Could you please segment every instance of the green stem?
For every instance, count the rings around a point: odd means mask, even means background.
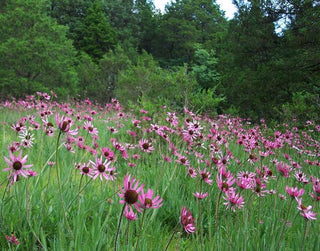
[[[73,240],[73,234],[67,219],[66,210],[63,201],[62,191],[61,186],[60,179],[60,175],[58,161],[58,152],[59,148],[58,147],[61,134],[61,131],[59,131],[59,132],[56,145],[56,161],[55,166],[56,164],[56,171],[58,187],[59,195],[60,202],[63,213],[63,216],[66,223],[67,228]]]
[[[178,223],[174,229],[174,230],[166,246],[165,251],[167,251],[175,234],[177,232],[179,224],[179,221]]]
[[[114,247],[114,251],[118,250],[117,249],[117,242],[120,230],[121,222],[122,222],[122,218],[126,204],[124,204],[120,215],[118,224],[117,231],[115,238]]]
[[[304,233],[302,242],[300,250],[303,251],[304,249],[304,245],[308,232],[309,221],[307,220],[305,220],[305,222]]]
[[[216,233],[218,233],[219,223],[218,224],[219,220],[219,214],[218,216],[219,210],[219,205],[222,193],[222,190],[220,190],[220,192],[217,198],[216,209],[216,213],[215,211],[216,215]]]
[[[287,223],[287,222],[289,215],[293,202],[294,198],[291,198],[290,204],[285,218],[284,223],[282,230],[277,246],[276,250],[279,250],[279,247],[284,235],[285,230]]]
[[[139,235],[138,233],[138,237],[135,247],[135,251],[137,250],[140,238],[142,234],[144,221],[145,217],[146,210],[144,207],[143,213],[141,225]]]

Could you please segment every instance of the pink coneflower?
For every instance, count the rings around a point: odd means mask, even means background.
[[[90,133],[92,135],[98,135],[98,132],[97,127],[96,129],[90,121],[85,121],[83,127],[84,130],[88,131],[88,133]]]
[[[195,178],[197,175],[196,169],[193,168],[189,166],[187,172],[188,170],[188,174],[191,178]]]
[[[145,139],[141,139],[140,141],[139,139],[139,144],[142,151],[149,153],[151,153],[154,149],[154,147],[153,147],[151,142],[147,142],[149,141]]]
[[[114,134],[118,133],[118,131],[115,127],[109,126],[107,128],[110,132]]]
[[[125,175],[123,183],[123,187],[124,188],[120,187],[120,191],[118,194],[118,196],[123,199],[118,202],[122,204],[126,202],[126,208],[134,206],[135,207],[137,211],[141,212],[140,206],[138,201],[140,192],[143,190],[144,184],[143,184],[139,186],[139,180],[136,181],[134,177],[131,178],[131,175]]]
[[[245,202],[244,201],[243,197],[236,193],[235,190],[236,189],[230,189],[224,194],[227,195],[222,197],[228,202],[224,202],[223,204],[227,206],[227,210],[228,209],[230,208],[234,213],[236,209],[236,208],[241,209],[244,205]]]
[[[6,235],[5,237],[10,244],[20,245],[20,243],[18,239],[15,235],[15,234],[12,233],[11,236]]]
[[[61,116],[58,114],[56,114],[55,117],[56,123],[61,132],[68,133],[70,135],[76,135],[78,133],[77,129],[73,130],[71,130],[71,126],[75,123],[74,122],[70,117]]]
[[[295,177],[297,181],[305,184],[309,183],[309,181],[305,174],[300,170],[299,170],[295,172],[294,177]]]
[[[102,153],[104,157],[111,161],[114,161],[115,159],[115,155],[113,151],[107,147],[105,147],[101,149]]]
[[[115,175],[115,167],[109,167],[111,163],[106,159],[103,163],[102,159],[102,155],[100,158],[96,158],[94,162],[90,160],[93,170],[93,177],[91,178],[95,179],[99,176],[101,181],[102,181],[104,177],[107,180],[114,180],[115,178],[114,173]]]
[[[180,217],[180,221],[185,230],[188,234],[194,233],[196,230],[195,224],[194,222],[195,220],[192,215],[190,211],[188,211],[186,207],[183,207],[181,211]]]
[[[183,165],[188,166],[190,165],[190,161],[187,159],[188,158],[180,154],[177,154],[178,160],[176,160],[177,162]]]
[[[146,194],[142,189],[140,196],[139,194],[138,198],[139,204],[141,208],[146,209],[152,208],[154,209],[158,208],[162,206],[162,200],[163,200],[158,194],[156,197],[152,198],[154,193],[154,191],[150,189],[148,189]]]
[[[24,147],[25,148],[31,148],[33,144],[34,140],[34,134],[33,134],[29,131],[28,130],[24,130],[23,132],[19,134],[19,139],[20,137],[21,141],[20,145]]]
[[[285,177],[289,177],[289,175],[292,170],[292,168],[287,164],[282,162],[278,162],[276,165],[277,170],[281,173],[280,174],[284,176]]]
[[[201,200],[207,197],[208,196],[208,192],[204,193],[203,193],[196,192],[192,194],[198,199]]]
[[[162,157],[164,160],[165,161],[169,163],[173,162],[172,161],[172,159],[168,156],[164,156],[162,153]]]
[[[132,208],[133,207],[126,207],[124,211],[124,215],[128,220],[133,221],[137,219],[137,214],[135,213],[134,212]]]
[[[20,150],[20,143],[19,142],[15,142],[12,144],[7,146],[8,149],[11,153],[16,152]]]
[[[21,133],[25,131],[26,130],[26,126],[23,124],[19,122],[17,123],[12,125],[11,128],[17,132],[17,133]]]
[[[231,189],[231,187],[235,182],[235,178],[234,180],[233,176],[229,176],[227,179],[223,179],[222,176],[222,174],[217,174],[216,180],[217,182],[218,187],[221,191],[226,192],[230,189]]]
[[[239,188],[244,189],[252,189],[255,185],[255,181],[253,177],[249,178],[251,177],[241,177],[239,178],[238,178],[236,182]]]
[[[303,193],[304,195],[304,190],[302,187],[299,191],[298,187],[290,187],[286,186],[285,188],[286,192],[290,195],[291,198],[297,198],[302,197]]]
[[[300,210],[300,214],[307,220],[316,220],[316,217],[317,213],[316,213],[312,211],[311,212],[312,207],[311,205],[307,206],[303,205],[302,202],[302,198],[296,198],[296,199],[298,203],[298,207],[296,207]]]
[[[4,157],[5,161],[8,163],[9,167],[5,169],[2,170],[5,171],[11,171],[10,175],[9,173],[9,178],[13,177],[13,182],[16,182],[18,178],[19,175],[22,175],[23,177],[27,177],[29,173],[29,168],[33,166],[32,164],[26,165],[25,164],[27,161],[28,155],[27,155],[22,158],[22,151],[20,151],[19,155],[16,157],[13,153],[9,152],[10,159]]]
[[[85,164],[87,163],[79,164],[80,165],[76,168],[80,170],[80,174],[87,176],[91,178],[93,177],[94,173],[93,174],[93,170],[94,169],[90,168],[90,161],[89,163]]]
[[[208,184],[211,185],[213,181],[211,178],[210,180],[211,174],[208,170],[207,172],[207,168],[205,168],[202,170],[199,169],[198,171],[200,175],[202,180]]]

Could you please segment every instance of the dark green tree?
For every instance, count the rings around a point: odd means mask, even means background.
[[[47,15],[47,1],[43,0],[8,0],[3,10],[0,14],[0,87],[1,99],[10,96],[21,97],[27,94],[32,94],[38,91],[48,91],[52,89],[61,97],[65,97],[70,94],[74,94],[77,90],[77,74],[74,67],[76,52],[71,41],[66,38],[67,28],[57,24],[56,20]]]
[[[158,43],[156,49],[152,52],[155,57],[163,62],[163,65],[183,65],[183,63],[189,63],[192,61],[194,53],[194,44],[199,43],[203,45],[205,49],[216,49],[221,41],[220,40],[221,35],[225,30],[227,22],[218,6],[215,1],[209,0],[178,0],[168,5],[160,23],[160,28],[157,39]]]
[[[117,35],[115,29],[111,27],[101,7],[101,4],[96,0],[90,8],[89,8],[81,26],[79,34],[78,42],[76,45],[77,48],[85,52],[89,55],[96,61],[101,58],[107,51],[114,48],[117,42]]]

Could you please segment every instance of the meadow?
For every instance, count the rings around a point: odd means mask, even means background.
[[[222,115],[211,117],[198,115],[187,109],[178,113],[164,106],[159,109],[152,107],[135,107],[127,110],[115,99],[104,106],[97,106],[89,100],[60,103],[55,101],[54,94],[37,93],[22,100],[9,100],[1,103],[0,110],[1,131],[0,138],[1,148],[0,197],[0,250],[237,250],[319,250],[320,240],[318,235],[320,231],[319,216],[320,186],[319,158],[320,154],[320,126],[308,120],[303,127],[296,127],[293,121],[270,128],[263,120],[258,124],[246,119]]]

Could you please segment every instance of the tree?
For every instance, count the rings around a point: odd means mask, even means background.
[[[216,56],[215,57],[215,52],[212,50],[208,52],[207,50],[202,48],[201,44],[197,44],[193,47],[195,47],[195,51],[194,60],[192,64],[192,72],[195,76],[200,86],[204,89],[212,88],[217,86],[219,79],[219,75],[217,70],[218,60]]]
[[[101,7],[101,4],[96,0],[88,10],[88,12],[85,17],[82,24],[80,29],[78,41],[77,48],[85,52],[89,55],[96,61],[101,58],[107,51],[114,48],[117,42],[117,35],[115,31],[111,26],[108,21]]]
[[[55,20],[47,15],[47,2],[43,0],[8,0],[3,10],[0,14],[0,75],[1,99],[10,96],[21,97],[27,94],[32,94],[37,91],[48,91],[52,89],[60,96],[66,97],[69,94],[74,94],[77,90],[77,74],[74,68],[76,50],[73,48],[72,41],[66,38],[66,34],[67,28],[58,24]]]
[[[177,0],[166,7],[166,12],[163,16],[160,22],[160,30],[159,35],[157,38],[158,43],[156,49],[152,52],[155,57],[163,62],[163,65],[183,65],[183,63],[189,63],[192,61],[194,53],[194,44],[199,43],[203,45],[205,49],[216,49],[220,42],[220,36],[225,30],[227,22],[218,6],[215,1],[209,0]]]

